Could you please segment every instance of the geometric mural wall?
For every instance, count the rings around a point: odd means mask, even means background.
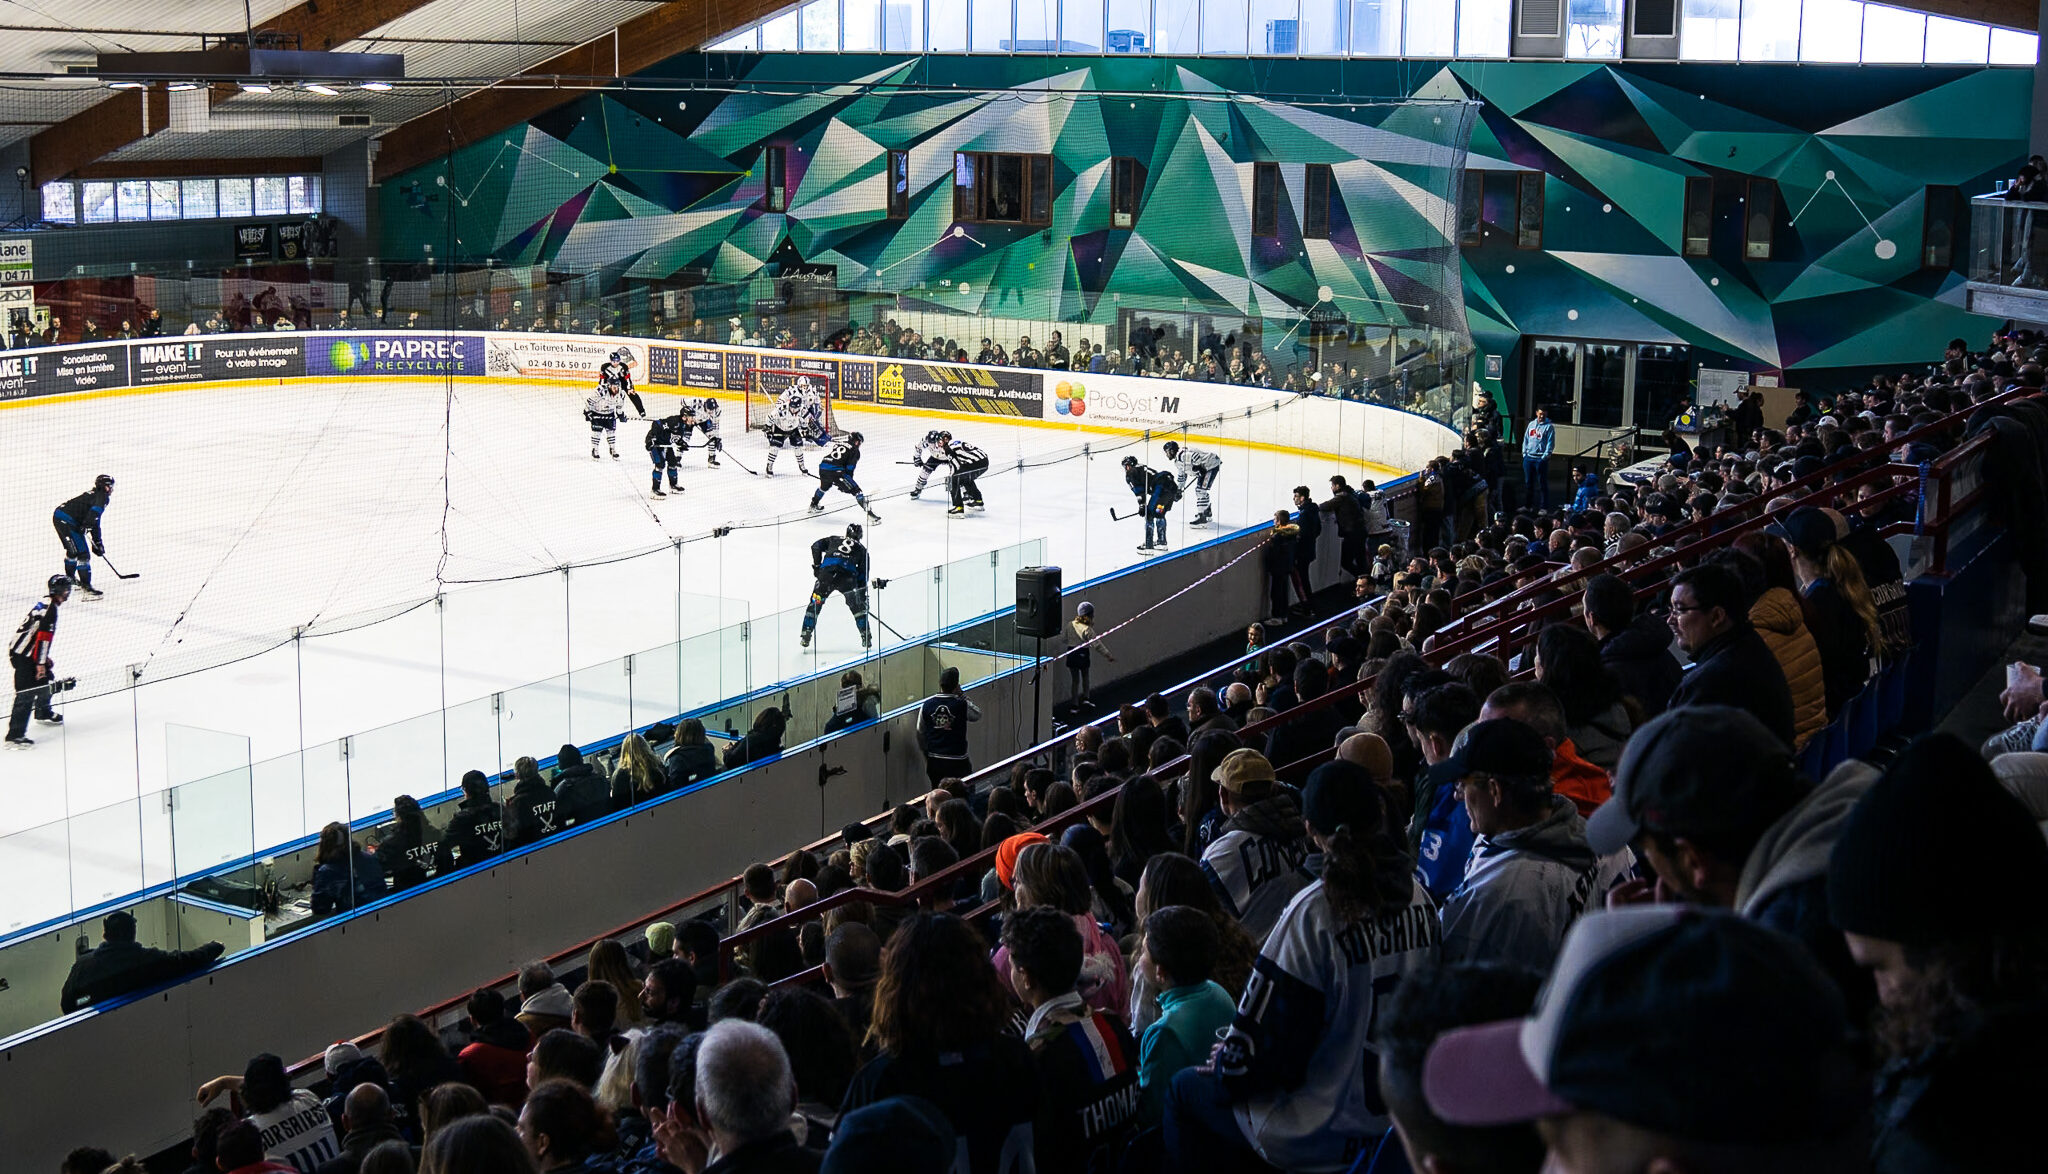
[[[1759,369],[1843,368],[1924,360],[1950,336],[1985,334],[1989,324],[1960,309],[1968,237],[1959,228],[1950,269],[1922,268],[1923,192],[1933,184],[1979,193],[2014,171],[2025,152],[2032,71],[2000,68],[1277,60],[1206,58],[687,54],[663,63],[649,79],[710,82],[725,92],[620,91],[588,96],[382,184],[384,255],[454,257],[658,278],[692,266],[721,281],[745,279],[788,257],[838,266],[842,284],[887,288],[960,282],[1018,315],[1101,319],[1112,296],[1213,299],[1255,315],[1308,305],[1327,284],[1350,316],[1402,322],[1458,310],[1482,350],[1509,354],[1522,335],[1690,344],[1700,356]],[[1050,227],[973,225],[972,240],[952,237],[951,165],[956,149],[1052,154],[1056,195]],[[1513,177],[1486,183],[1484,241],[1458,249],[1454,167],[1545,174],[1542,248],[1515,248]],[[1129,155],[1145,164],[1144,205],[1132,230],[1108,227],[1109,159]],[[1249,232],[1253,162],[1278,160],[1286,189],[1278,235],[1254,239]],[[1750,176],[1777,183],[1770,259],[1745,256],[1742,199]],[[1716,195],[1708,256],[1685,256],[1680,237],[1687,178],[1713,177]],[[1303,163],[1332,164],[1330,239],[1302,239]],[[912,202],[907,219],[885,218],[887,150],[910,151]],[[763,150],[786,147],[792,193],[786,214],[765,211]]]

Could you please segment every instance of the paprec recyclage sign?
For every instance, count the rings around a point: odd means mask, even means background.
[[[315,376],[348,375],[363,376],[428,375],[481,376],[485,373],[483,337],[469,334],[421,334],[344,333],[309,337],[306,343],[306,373]]]

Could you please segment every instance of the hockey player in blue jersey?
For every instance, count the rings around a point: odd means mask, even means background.
[[[644,443],[652,463],[651,478],[652,497],[666,497],[661,481],[665,470],[670,489],[678,493],[683,492],[679,482],[679,462],[689,428],[686,415],[680,415],[669,417],[657,417],[651,423]]]
[[[97,477],[92,488],[60,504],[53,513],[53,523],[65,551],[64,575],[75,582],[87,599],[98,599],[105,594],[92,585],[91,557],[96,554],[104,556],[104,545],[100,527],[101,517],[110,501],[110,494],[115,482],[113,476],[102,474]]]
[[[1135,456],[1126,455],[1122,462],[1127,483],[1140,505],[1146,528],[1145,542],[1136,549],[1141,551],[1166,550],[1166,514],[1180,496],[1174,475],[1170,470],[1153,470],[1141,464]]]
[[[853,617],[864,649],[872,646],[867,603],[869,555],[862,541],[865,532],[859,523],[849,524],[843,537],[825,537],[814,542],[811,549],[814,572],[814,587],[810,596],[800,635],[800,646],[807,647],[812,643],[818,615],[826,599],[835,592],[842,594]]]
[[[820,483],[809,506],[809,513],[823,513],[823,497],[827,491],[836,488],[853,496],[864,511],[871,524],[882,521],[870,505],[864,493],[853,478],[860,457],[863,435],[859,432],[851,432],[842,440],[833,443],[822,456],[818,475]]]

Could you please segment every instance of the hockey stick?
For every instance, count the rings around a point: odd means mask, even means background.
[[[725,450],[721,445],[716,452],[750,475],[760,476],[760,474],[735,458],[729,450]]]
[[[1108,509],[1113,520],[1118,521],[1127,520],[1134,518],[1141,517],[1144,511],[1142,507],[1127,514],[1119,515],[1115,510],[1113,506]]]
[[[103,554],[101,556],[102,561],[107,563],[108,569],[114,572],[118,579],[127,580],[131,580],[140,578],[140,573],[130,573],[126,574],[119,572]]]

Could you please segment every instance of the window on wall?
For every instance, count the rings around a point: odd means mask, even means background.
[[[801,48],[811,51],[836,51],[838,47],[839,0],[812,0],[799,10]]]
[[[1300,24],[1297,35],[1298,52],[1303,55],[1317,56],[1340,55],[1345,52],[1345,37],[1342,21],[1346,0],[1301,0]]]
[[[1274,238],[1279,235],[1279,205],[1281,194],[1281,177],[1278,163],[1254,163],[1254,176],[1252,210],[1252,233],[1254,237]]]
[[[1065,0],[1061,5],[1061,25],[1059,35],[1064,52],[1098,52],[1103,45],[1103,29],[1104,7],[1101,0]]]
[[[1944,270],[1952,268],[1955,242],[1960,236],[1961,211],[1964,206],[1958,187],[1933,184],[1925,189],[1924,198],[1922,265],[1923,269]]]
[[[1786,0],[1742,0],[1739,56],[1742,61],[1797,61],[1801,15],[1800,5]]]
[[[2038,52],[2038,34],[2000,28],[1993,28],[1990,37],[1990,63],[1996,65],[2032,66],[2036,63]]]
[[[1705,257],[1710,254],[1713,204],[1713,181],[1711,177],[1690,177],[1685,182],[1682,233],[1683,255],[1689,257]]]
[[[1621,56],[1622,38],[1622,0],[1569,0],[1568,19],[1566,30],[1566,56],[1576,59],[1617,59]]]
[[[1130,229],[1134,227],[1140,204],[1146,169],[1137,159],[1117,156],[1111,160],[1111,182],[1110,219],[1111,227],[1117,229]]]
[[[841,33],[843,49],[850,52],[877,50],[880,19],[880,0],[843,0],[843,16]]]
[[[928,12],[929,34],[928,42],[931,52],[965,52],[968,46],[967,19],[967,7],[960,2],[935,6]]]
[[[972,51],[978,53],[1008,52],[1011,46],[1013,10],[1011,0],[968,0],[971,7],[971,29]]]
[[[81,221],[85,223],[108,223],[115,221],[115,186],[112,182],[100,181],[87,181],[81,185]]]
[[[1247,0],[1203,0],[1200,6],[1202,10],[1202,52],[1206,54],[1243,54],[1247,52]]]
[[[1990,29],[1987,25],[1930,15],[1926,20],[1925,59],[1927,63],[1987,64]]]
[[[1876,4],[1870,4],[1865,7],[1862,60],[1867,63],[1916,63],[1921,61],[1925,49],[1927,18],[1924,14]]]
[[[289,208],[288,186],[284,177],[257,177],[254,181],[255,212],[259,215],[286,215]]]
[[[1777,209],[1777,189],[1774,181],[1762,178],[1751,178],[1748,183],[1744,204],[1745,242],[1745,258],[1749,260],[1770,260],[1772,256],[1775,220]]]
[[[256,215],[317,215],[324,210],[321,175],[296,175],[289,176],[97,181],[55,180],[40,189],[44,221],[52,223],[96,223],[195,220]]]
[[[1802,61],[1821,63],[1853,63],[1860,60],[1863,6],[1860,0],[1806,0],[1805,17],[1801,27],[1799,56]]]
[[[149,219],[148,196],[148,180],[123,180],[116,183],[117,206],[118,219],[122,221],[140,221]]]
[[[1703,61],[1732,61],[1738,57],[1741,0],[1683,0],[1682,17],[1680,25],[1680,55],[1682,60]]]
[[[885,0],[882,9],[882,49],[891,52],[920,52],[925,48],[924,27],[924,0]]]
[[[891,219],[905,219],[909,216],[910,194],[908,150],[889,150],[887,154],[887,216]]]
[[[770,146],[765,148],[764,157],[766,209],[771,212],[786,212],[788,205],[787,170],[787,148],[782,146]]]
[[[1458,12],[1458,55],[1470,58],[1504,58],[1509,56],[1510,36],[1511,0],[1461,0]]]
[[[1303,237],[1311,239],[1328,239],[1330,232],[1330,213],[1334,183],[1331,165],[1326,164],[1307,164],[1305,171],[1303,225]]]
[[[151,180],[149,184],[150,218],[154,220],[181,219],[180,188],[178,180]],[[295,181],[303,177],[293,177]]]
[[[1406,12],[1404,55],[1410,57],[1450,58],[1456,54],[1457,6],[1453,4],[1420,2],[1408,5]]]
[[[1543,241],[1544,201],[1544,172],[1536,171],[1517,173],[1516,224],[1516,243],[1518,248],[1528,250],[1541,250]]]
[[[761,46],[764,51],[795,51],[798,47],[798,12],[791,11],[765,21],[761,27]]]
[[[960,152],[955,154],[955,220],[975,222],[1048,224],[1051,218],[1051,156]]]
[[[1108,0],[1105,39],[1105,50],[1112,53],[1148,53],[1152,48],[1153,6],[1150,0]]]
[[[57,181],[43,185],[42,191],[42,220],[52,223],[75,223],[78,218],[77,188],[69,181]]]
[[[222,217],[248,216],[254,214],[253,180],[246,178],[224,178],[219,181],[219,212]]]
[[[188,179],[182,181],[181,200],[183,215],[187,218],[210,218],[217,215],[217,203],[216,199],[217,181],[212,179]]]
[[[1017,0],[1014,6],[1015,12],[1014,41],[1011,47],[1014,51],[1030,53],[1057,52],[1059,8],[1058,0]]]
[[[1476,247],[1483,242],[1484,191],[1485,171],[1468,169],[1463,174],[1460,196],[1459,237],[1461,247]]]
[[[1400,55],[1403,11],[1401,0],[1352,0],[1350,7],[1350,47],[1353,54],[1359,56],[1395,57]]]
[[[1250,0],[1250,48],[1253,53],[1280,56],[1291,56],[1300,53],[1301,15],[1299,0]]]

